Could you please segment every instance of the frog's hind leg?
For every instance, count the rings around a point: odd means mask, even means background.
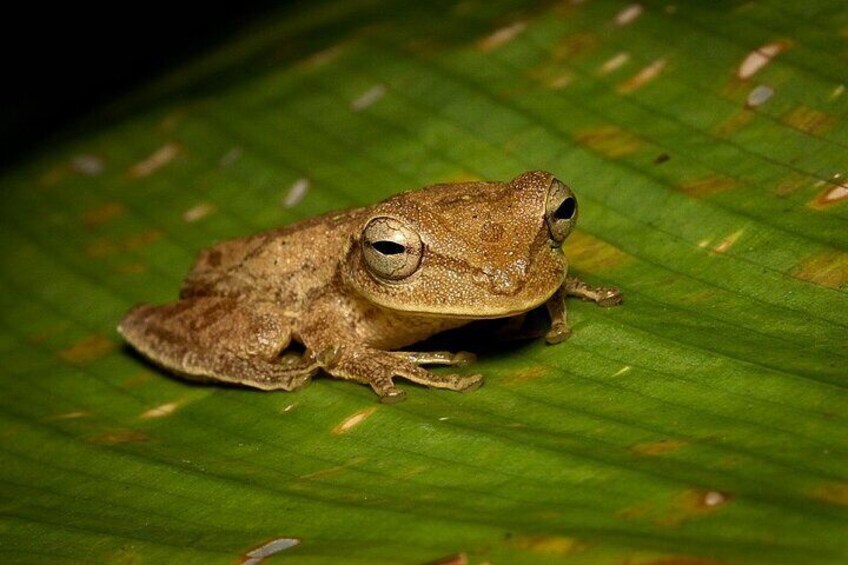
[[[129,311],[117,329],[132,346],[155,363],[191,380],[227,382],[265,390],[294,390],[307,384],[320,367],[311,353],[307,352],[298,360],[286,363],[281,361],[280,354],[289,346],[292,334],[291,325],[275,305],[263,303],[247,303],[224,297],[202,297],[186,299],[162,306],[141,305]]]

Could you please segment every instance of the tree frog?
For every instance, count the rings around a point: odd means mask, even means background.
[[[137,305],[126,314],[117,329],[132,346],[155,363],[188,379],[231,383],[266,390],[294,390],[305,386],[317,372],[370,385],[384,403],[402,400],[405,392],[392,381],[398,377],[431,387],[467,392],[481,386],[482,375],[431,373],[421,365],[466,365],[474,356],[465,352],[399,350],[435,334],[479,319],[516,317],[545,304],[552,320],[546,342],[559,343],[570,335],[564,298],[572,295],[607,307],[621,303],[621,294],[616,288],[594,288],[567,274],[567,260],[561,245],[575,226],[578,214],[577,199],[571,189],[548,172],[527,172],[507,182],[467,182],[435,185],[395,195],[378,204],[325,215],[241,239],[222,242],[201,251],[181,288],[179,300],[166,305]]]

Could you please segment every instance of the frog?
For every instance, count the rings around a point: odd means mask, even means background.
[[[432,365],[463,367],[476,360],[472,352],[413,351],[408,348],[434,335],[483,319],[519,320],[530,311],[547,308],[551,325],[543,333],[548,344],[563,343],[571,334],[565,299],[572,296],[606,307],[622,303],[622,293],[615,287],[594,287],[569,274],[563,245],[579,218],[577,199],[572,189],[549,172],[530,170],[508,181],[479,181],[436,184],[397,194],[375,205],[333,212],[246,237],[219,242],[201,251],[181,286],[178,300],[162,305],[140,304],[127,311],[117,330],[136,351],[154,364],[188,380],[238,385],[263,390],[295,391],[307,385],[319,372],[370,386],[382,402],[397,402],[405,398],[405,391],[394,382],[399,378],[432,388],[466,392],[478,389],[484,380],[482,374],[442,373],[425,368]]]

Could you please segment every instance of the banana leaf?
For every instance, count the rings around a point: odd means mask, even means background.
[[[409,3],[392,0],[325,1],[277,8],[207,53],[102,109],[79,129],[3,172],[0,230],[0,558],[3,562],[404,563],[831,563],[848,561],[848,147],[846,76],[848,10],[837,0],[735,2],[489,1]],[[480,350],[478,364],[460,370],[486,374],[485,387],[465,395],[404,384],[406,402],[380,406],[368,388],[321,377],[295,394],[187,384],[150,365],[121,343],[114,326],[135,302],[170,302],[198,250],[217,240],[241,236],[436,182],[508,178],[534,168],[551,171],[573,187],[581,203],[580,229],[564,244],[573,272],[591,283],[621,287],[626,304],[610,309],[571,303],[572,338],[553,348],[538,340]]]

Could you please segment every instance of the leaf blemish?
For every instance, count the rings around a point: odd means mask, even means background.
[[[751,77],[764,67],[778,54],[786,48],[786,43],[779,42],[769,44],[765,45],[749,53],[738,67],[737,74],[740,79],[747,79]]]
[[[379,84],[373,86],[351,102],[350,107],[352,111],[357,112],[363,111],[384,97],[386,93],[386,89],[385,85]]]
[[[826,206],[840,202],[848,199],[848,183],[846,183],[830,187],[824,191],[815,201],[815,203],[822,206]]]
[[[478,49],[486,52],[491,51],[507,43],[515,38],[526,29],[527,25],[525,21],[519,21],[497,30],[488,36],[482,39],[478,44]]]
[[[99,156],[91,154],[82,154],[74,157],[70,160],[71,168],[76,172],[89,176],[96,176],[103,172],[105,168],[104,160]]]
[[[132,179],[137,179],[147,177],[171,162],[178,156],[181,151],[180,145],[174,142],[169,142],[154,152],[150,156],[130,167],[127,172],[127,176]]]
[[[660,75],[667,66],[667,60],[662,58],[656,60],[647,66],[643,68],[635,75],[624,83],[620,84],[617,90],[620,94],[627,94],[640,88]]]
[[[763,104],[771,98],[774,94],[774,90],[770,87],[766,85],[760,85],[752,89],[747,98],[746,103],[747,107],[751,108],[755,108]]]
[[[288,190],[282,202],[282,206],[287,209],[293,208],[303,200],[310,188],[311,184],[307,178],[298,178],[291,186]]]
[[[624,52],[620,52],[609,59],[603,64],[599,70],[599,75],[606,75],[616,70],[621,67],[629,61],[630,57],[629,53]]]
[[[180,404],[176,402],[171,402],[150,409],[142,413],[140,417],[144,419],[161,418],[170,415],[176,411]]]
[[[345,433],[354,427],[360,424],[372,415],[376,411],[377,407],[370,407],[359,411],[345,419],[332,430],[332,433],[337,435]]]
[[[255,565],[260,563],[266,558],[296,546],[301,543],[301,540],[296,538],[278,538],[268,542],[247,552],[239,563],[242,565]]]
[[[110,353],[117,348],[117,343],[101,335],[92,335],[58,352],[59,356],[67,362],[74,363],[84,363],[96,360]]]
[[[628,25],[637,19],[643,13],[643,6],[639,4],[631,4],[618,13],[615,18],[615,24],[622,27]]]
[[[214,212],[216,208],[213,204],[204,201],[199,203],[185,211],[182,216],[183,221],[190,223],[196,222]]]
[[[713,252],[720,254],[725,252],[730,249],[744,232],[744,230],[740,229],[724,238],[720,243],[713,248]]]

